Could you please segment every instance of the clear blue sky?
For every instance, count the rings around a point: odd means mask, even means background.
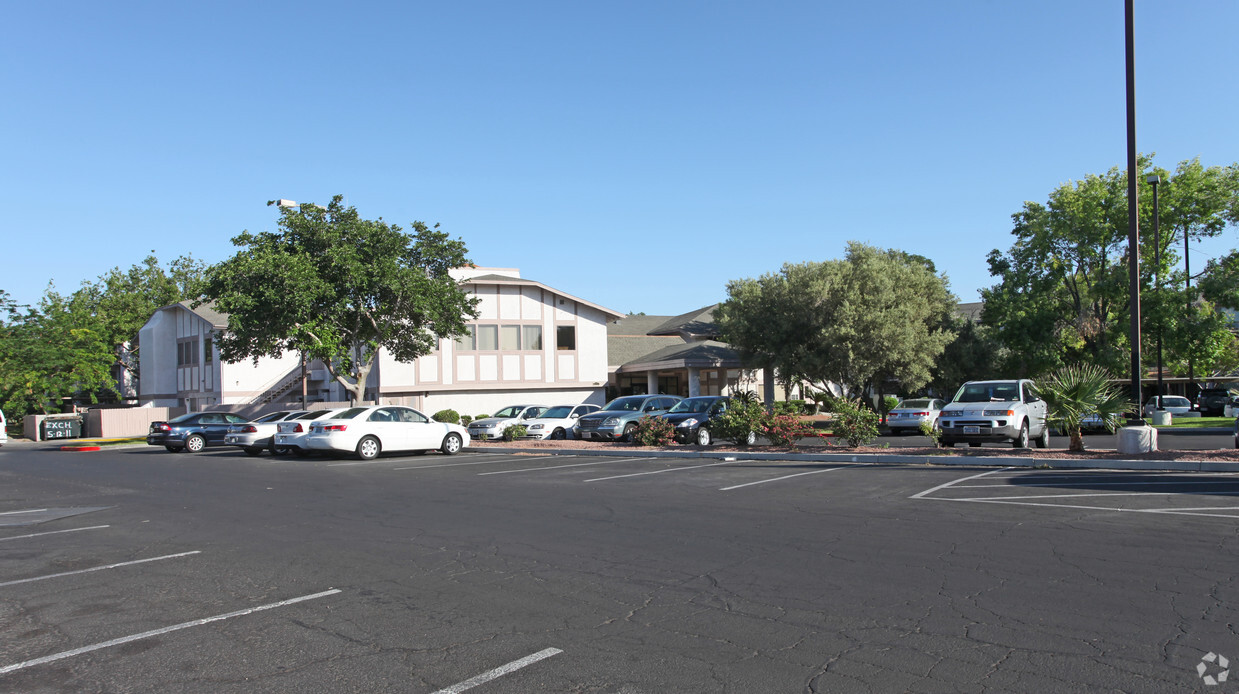
[[[0,286],[22,302],[35,302],[50,280],[66,292],[116,266],[129,267],[153,250],[165,264],[183,253],[216,263],[235,252],[229,239],[243,230],[275,230],[274,197],[323,203],[339,192],[366,217],[434,223],[465,240],[477,265],[520,268],[524,276],[618,311],[676,315],[725,299],[727,281],[776,271],[783,263],[838,258],[850,239],[921,254],[934,260],[964,302],[991,284],[984,255],[1010,246],[1011,215],[1027,200],[1044,201],[1058,184],[1126,164],[1122,0],[884,2],[533,2],[20,2],[7,5],[2,36],[2,264]],[[1215,166],[1239,161],[1239,2],[1232,0],[1136,1],[1138,147],[1167,169],[1190,157]],[[1193,252],[1193,268],[1237,245],[1234,230]]]

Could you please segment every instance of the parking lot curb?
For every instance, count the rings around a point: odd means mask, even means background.
[[[699,451],[625,450],[516,448],[494,448],[495,452],[547,455],[561,455],[638,458],[643,457],[655,458],[774,460],[801,462],[924,465],[998,468],[1009,467],[1068,469],[1091,469],[1151,471],[1239,472],[1239,462],[1181,461],[1045,458],[1010,456],[912,455],[863,453],[791,454],[732,451],[725,452]]]

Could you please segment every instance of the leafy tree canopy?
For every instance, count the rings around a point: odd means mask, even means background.
[[[209,269],[204,294],[229,316],[229,331],[216,339],[223,359],[231,361],[281,355],[292,350],[323,361],[333,376],[348,389],[354,401],[363,400],[366,380],[379,350],[386,349],[397,360],[411,361],[435,350],[438,339],[463,334],[466,318],[476,316],[475,302],[449,274],[449,270],[468,265],[465,243],[421,222],[413,222],[411,235],[381,219],[365,220],[337,194],[326,208],[306,203],[298,208],[281,208],[278,232],[243,233],[231,240],[240,250],[231,258]]]
[[[714,313],[725,339],[739,351],[743,360],[751,366],[772,367],[789,377],[808,380],[824,390],[832,385],[843,394],[858,394],[883,380],[897,380],[908,390],[927,384],[936,359],[956,334],[948,328],[956,301],[945,277],[935,274],[927,259],[895,250],[883,250],[852,241],[843,260],[785,265],[780,272],[753,279],[734,280],[728,284],[728,300]]]
[[[992,250],[988,257],[990,272],[1000,282],[980,292],[985,302],[982,319],[1006,349],[1005,371],[1012,376],[1025,376],[1050,371],[1066,364],[1091,363],[1121,374],[1130,355],[1126,172],[1117,168],[1057,187],[1045,203],[1028,202],[1013,217],[1015,242],[1007,252]],[[1234,201],[1239,192],[1239,167],[1203,167],[1197,159],[1181,162],[1174,173],[1152,166],[1151,158],[1141,157],[1139,212],[1141,216],[1142,307],[1146,323],[1145,338],[1160,326],[1170,352],[1167,364],[1192,358],[1202,365],[1222,357],[1219,350],[1200,345],[1220,345],[1226,336],[1211,304],[1201,304],[1183,293],[1183,272],[1176,272],[1182,240],[1214,236],[1239,219]],[[1145,175],[1159,173],[1160,248],[1154,246],[1153,197]],[[1161,278],[1160,291],[1151,293],[1155,278]]]

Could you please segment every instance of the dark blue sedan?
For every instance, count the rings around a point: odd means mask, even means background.
[[[231,413],[219,412],[199,412],[186,414],[167,421],[152,422],[146,440],[149,445],[161,445],[171,452],[187,451],[191,453],[196,453],[211,445],[223,445],[230,425],[247,423],[248,419]]]

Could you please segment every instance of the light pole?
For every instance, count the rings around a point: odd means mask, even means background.
[[[1160,267],[1159,199],[1158,188],[1160,181],[1160,176],[1156,174],[1149,174],[1145,180],[1152,186],[1153,194],[1153,212],[1155,255],[1155,289],[1159,302],[1161,298]],[[1161,317],[1159,314],[1157,324],[1157,353],[1156,357],[1157,367],[1157,399],[1156,410],[1163,411],[1163,406],[1162,331]]]
[[[1138,211],[1138,189],[1137,184],[1138,166],[1136,144],[1134,30],[1134,0],[1125,0],[1125,11],[1127,159],[1128,248],[1131,360],[1131,382],[1132,396],[1137,408],[1128,423],[1134,426],[1143,425],[1142,411],[1141,368],[1141,332],[1139,240]]]

